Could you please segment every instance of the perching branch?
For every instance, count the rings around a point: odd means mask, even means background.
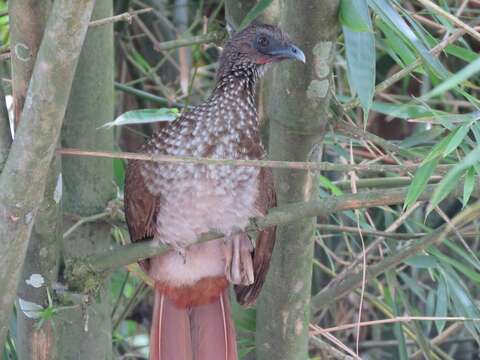
[[[95,0],[56,0],[53,6],[38,54],[22,114],[22,119],[6,163],[0,177],[0,287],[2,291],[0,295],[0,348],[2,348],[9,326],[9,321],[28,242],[38,209],[43,197],[50,163],[54,155],[55,145],[58,140],[80,51],[83,43]]]
[[[407,193],[407,188],[390,189],[387,193],[383,190],[362,192],[354,194],[328,198],[301,203],[295,203],[273,209],[264,217],[252,218],[249,225],[244,230],[250,233],[254,233],[274,225],[285,225],[301,219],[317,216],[327,216],[333,213],[348,210],[398,204],[402,204]],[[168,246],[159,244],[155,241],[147,241],[128,245],[86,258],[77,258],[68,263],[66,272],[69,286],[81,291],[96,289],[103,279],[103,275],[118,267],[126,265],[142,259],[161,254],[169,250]],[[198,237],[197,242],[203,242],[223,237],[223,234],[211,232]],[[418,201],[426,201],[431,197],[437,185],[429,185],[420,197]],[[463,184],[461,184],[452,192],[452,196],[460,196],[463,191]],[[475,195],[480,195],[480,183],[476,182]]]

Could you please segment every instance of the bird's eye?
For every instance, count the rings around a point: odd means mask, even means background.
[[[267,37],[263,36],[260,36],[257,41],[258,41],[258,45],[263,48],[269,45],[269,41]]]

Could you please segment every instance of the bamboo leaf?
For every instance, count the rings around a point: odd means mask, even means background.
[[[436,299],[435,312],[435,316],[440,318],[444,318],[447,316],[448,304],[448,300],[449,298],[447,288],[444,278],[439,275],[437,292]],[[435,324],[439,333],[442,332],[446,322],[445,320],[436,320]]]
[[[426,94],[421,97],[421,101],[425,101],[442,94],[451,89],[457,86],[477,73],[480,72],[480,57],[477,60],[471,63],[461,70],[451,76],[432,90]]]
[[[372,31],[371,21],[368,12],[368,8],[365,0],[341,0],[340,6],[339,17],[340,23],[345,27],[354,32],[367,32]]]
[[[450,153],[457,149],[457,148],[461,143],[467,134],[470,128],[470,124],[464,124],[455,130],[454,134],[451,138],[443,152],[443,157],[447,157]]]
[[[452,132],[435,145],[431,152],[428,155],[423,161],[422,164],[424,164],[433,160],[440,157],[450,141],[454,134],[453,132]]]
[[[434,160],[424,164],[417,169],[414,176],[413,180],[408,189],[407,195],[405,199],[404,210],[409,208],[416,202],[418,198],[425,189],[428,183],[429,178],[433,173],[438,164],[438,160]]]
[[[396,104],[377,102],[373,102],[371,108],[373,110],[386,115],[403,119],[408,119],[420,117],[430,116],[434,116],[435,113],[421,105],[407,104]]]
[[[114,126],[133,125],[160,122],[165,121],[170,122],[176,119],[179,115],[178,109],[174,108],[162,108],[158,109],[146,109],[134,110],[126,112],[122,114],[113,121],[107,123],[99,128],[110,128]]]
[[[429,123],[434,124],[441,125],[450,130],[457,124],[461,124],[475,121],[480,119],[480,111],[476,111],[471,113],[461,114],[438,114],[430,117],[430,116],[416,118],[411,120],[413,122]]]
[[[473,191],[475,183],[475,181],[476,175],[475,177],[476,172],[474,167],[471,167],[467,172],[464,183],[463,195],[462,202],[464,208],[467,205]]]
[[[435,73],[435,75],[441,78],[447,77],[448,72],[439,60],[434,57],[423,43],[417,36],[402,17],[398,13],[388,0],[368,0],[369,4],[372,8],[385,22],[389,24],[392,29],[405,38],[414,49],[416,49],[419,54],[431,68]]]
[[[438,263],[436,259],[432,256],[426,255],[415,255],[417,256],[413,256],[403,262],[408,265],[417,268],[432,268],[438,265]]]
[[[355,5],[351,5],[356,9],[357,13],[356,17],[367,23],[367,32],[360,32],[352,31],[350,27],[344,26],[343,30],[345,41],[348,80],[353,93],[358,95],[365,117],[367,117],[373,100],[375,85],[376,64],[375,47],[375,40],[366,0],[354,0]],[[353,0],[344,0],[343,2],[349,3]]]
[[[386,42],[388,46],[386,50],[399,65],[403,67],[410,64],[416,60],[415,54],[408,46],[402,38],[396,34],[394,30],[385,22],[379,19],[376,23],[382,32],[384,33]],[[415,71],[420,72],[425,72],[419,68]],[[393,56],[392,52],[397,55],[398,56]]]
[[[449,171],[439,184],[435,190],[427,210],[427,214],[441,201],[445,198],[458,183],[459,180],[463,173],[469,168],[479,163],[480,161],[480,145],[479,145]]]
[[[267,7],[271,4],[273,0],[260,0],[247,14],[241,23],[238,30],[239,31],[245,28],[246,27],[261,14],[265,11]]]

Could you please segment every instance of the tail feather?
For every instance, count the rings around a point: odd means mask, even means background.
[[[209,304],[195,306],[190,308],[178,308],[156,288],[155,295],[154,311],[150,339],[150,360],[237,360],[235,333],[227,289],[225,290],[217,300]]]

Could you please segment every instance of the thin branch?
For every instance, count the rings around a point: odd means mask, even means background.
[[[402,173],[416,170],[421,164],[395,165],[363,164],[352,165],[348,164],[337,164],[326,162],[301,162],[283,161],[261,160],[244,160],[222,159],[187,157],[180,157],[164,155],[158,155],[138,153],[97,151],[92,151],[68,148],[57,149],[57,154],[78,156],[112,158],[119,159],[140,160],[164,163],[187,164],[216,165],[247,166],[252,167],[305,170],[310,171],[341,171],[346,172],[350,171],[391,172],[398,172]],[[450,165],[440,165],[437,169],[437,174],[445,174],[451,167]]]
[[[212,43],[220,45],[226,40],[228,35],[226,31],[218,31],[214,32],[210,32],[203,35],[200,35],[187,38],[182,38],[175,40],[168,41],[160,43],[155,43],[154,47],[156,51],[165,51],[174,49],[182,47],[186,47],[199,44]]]
[[[358,189],[365,188],[372,188],[376,189],[381,188],[392,188],[404,186],[407,186],[411,184],[412,178],[407,176],[402,176],[398,177],[380,177],[370,178],[358,179],[356,184]],[[342,180],[334,182],[335,186],[342,190],[346,190],[350,189],[350,181],[346,180]],[[428,183],[437,183],[444,177],[440,176],[433,176],[429,178]]]
[[[353,139],[370,141],[371,142],[382,147],[382,148],[391,152],[400,154],[408,159],[417,160],[419,157],[419,155],[408,149],[404,149],[387,140],[384,139],[374,134],[368,132],[356,126],[341,120],[333,122],[333,129],[341,134]],[[342,107],[335,98],[333,98],[331,106],[333,107],[336,106],[336,111],[339,111],[341,116],[336,117],[339,119],[344,116]]]
[[[329,197],[324,199],[301,203],[295,203],[271,209],[267,215],[263,217],[252,218],[249,225],[243,231],[254,233],[275,225],[285,225],[305,218],[319,216],[325,217],[333,213],[348,210],[403,203],[408,190],[406,187],[397,189],[391,189],[388,193],[382,190],[362,192],[352,195],[347,195],[335,197]],[[67,277],[71,286],[83,290],[87,278],[98,278],[98,274],[104,273],[121,266],[125,266],[138,260],[165,253],[170,247],[160,244],[155,240],[151,240],[120,247],[101,254],[94,255],[87,258],[78,258],[67,264]],[[203,242],[221,238],[223,234],[216,232],[209,232],[199,237],[195,242]],[[420,201],[429,199],[435,190],[436,185],[429,185],[419,199]],[[459,185],[453,192],[454,197],[463,194],[463,183]],[[476,185],[475,193],[480,192],[480,184]],[[432,235],[421,237],[420,242]]]
[[[166,98],[158,96],[152,94],[135,88],[121,83],[115,82],[114,85],[115,89],[134,95],[149,101],[163,105],[172,106],[181,108],[186,107],[184,103],[172,101]]]
[[[447,19],[477,40],[480,41],[480,33],[457,17],[449,13],[439,6],[429,0],[416,0],[432,11],[437,14]]]
[[[358,323],[346,324],[334,327],[328,328],[322,328],[311,332],[312,336],[328,333],[346,330],[352,329],[358,326],[362,327],[376,325],[396,323],[402,322],[419,321],[438,321],[442,320],[447,321],[460,321],[464,322],[469,321],[476,322],[480,321],[479,318],[453,317],[437,317],[415,316],[401,316],[403,317],[398,317],[386,319],[367,321]]]
[[[63,239],[64,239],[71,235],[77,228],[86,223],[93,222],[103,219],[111,215],[111,211],[107,211],[89,216],[82,218],[79,220],[66,231],[63,235]]]
[[[90,28],[91,28],[112,23],[120,21],[125,21],[131,24],[134,17],[139,15],[142,14],[147,13],[153,10],[153,8],[147,8],[138,10],[135,11],[127,12],[114,16],[97,20],[90,22],[89,27]]]

